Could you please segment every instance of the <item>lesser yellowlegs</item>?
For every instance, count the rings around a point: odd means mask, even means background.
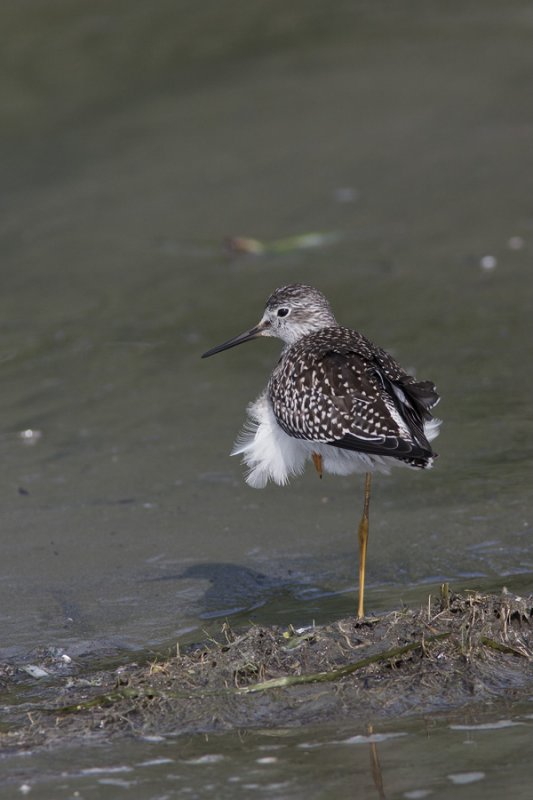
[[[364,617],[364,593],[371,479],[372,472],[388,473],[391,466],[400,465],[421,469],[431,468],[435,455],[429,442],[438,435],[440,422],[429,413],[439,400],[434,384],[428,381],[419,381],[406,373],[388,353],[354,330],[339,326],[325,296],[315,288],[300,284],[292,284],[278,289],[269,297],[261,320],[255,327],[207,351],[204,358],[260,336],[277,337],[284,342],[282,354],[264,391],[248,408],[248,420],[232,451],[232,455],[241,454],[248,469],[246,480],[252,487],[263,488],[269,480],[284,486],[290,477],[301,473],[307,461],[312,460],[321,478],[323,471],[335,474],[365,473],[364,504],[359,530],[360,563],[358,617]]]

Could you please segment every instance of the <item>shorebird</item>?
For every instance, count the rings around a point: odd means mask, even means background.
[[[365,472],[363,512],[358,530],[359,546],[359,595],[357,617],[364,617],[364,596],[372,472],[387,473],[396,465],[420,469],[430,469],[436,456],[429,443],[438,435],[440,423],[430,412],[440,399],[432,382],[418,380],[406,373],[390,355],[358,332],[338,325],[327,299],[318,289],[302,284],[292,284],[276,289],[268,299],[262,318],[256,326],[203,353],[205,358],[258,337],[278,337],[284,344],[281,356],[270,377],[267,387],[247,409],[248,419],[230,454],[241,455],[248,470],[245,481],[252,487],[263,488],[269,480],[284,486],[292,476],[302,473],[307,461],[312,460],[320,478],[324,472],[340,475]]]

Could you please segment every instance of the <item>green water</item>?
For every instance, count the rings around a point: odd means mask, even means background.
[[[280,347],[262,340],[203,362],[200,353],[258,321],[265,299],[276,286],[298,280],[317,285],[327,294],[340,322],[359,329],[395,354],[404,366],[437,383],[442,395],[438,464],[428,475],[401,471],[375,482],[368,563],[369,609],[380,610],[423,597],[444,578],[459,586],[530,591],[533,568],[531,473],[531,325],[532,17],[526,2],[421,3],[202,3],[71,3],[5,2],[0,12],[2,188],[0,330],[2,421],[0,648],[3,657],[30,662],[35,646],[62,648],[74,658],[169,642],[226,613],[299,623],[347,613],[354,606],[355,528],[363,487],[354,479],[317,479],[312,471],[286,489],[250,490],[243,482],[240,464],[227,456],[248,404],[263,387]],[[220,745],[226,758],[209,766],[220,797],[226,769],[246,772],[270,797],[327,796],[333,762],[342,773],[339,796],[371,796],[368,747],[336,746],[337,734],[313,731],[301,739],[328,743],[312,777],[291,734],[283,759],[251,776],[261,752],[255,733],[241,750],[228,734]],[[394,782],[390,797],[430,787],[435,797],[497,790],[493,779],[464,787],[446,778],[461,769],[441,751],[434,762],[418,723],[407,723],[414,734],[383,743],[383,761],[391,752],[410,758],[409,782]],[[476,737],[479,771],[505,775],[520,797],[520,749],[497,750],[528,733],[530,723]],[[331,236],[320,247],[244,256],[228,254],[226,236],[248,236],[267,242],[317,231]],[[204,797],[206,776],[191,767],[183,784],[162,788],[168,769],[146,770],[144,797],[188,788]],[[47,792],[46,772],[38,757],[20,763]],[[143,761],[141,743],[131,756],[117,744],[113,764]],[[458,736],[435,720],[434,744]],[[194,742],[187,745],[195,757],[213,752]],[[289,789],[268,790],[268,782],[288,779]],[[69,771],[64,797],[79,784]],[[90,790],[104,797],[105,785],[93,780]]]

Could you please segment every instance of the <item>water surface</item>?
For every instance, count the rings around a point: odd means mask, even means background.
[[[409,601],[424,602],[430,589],[445,579],[459,586],[530,591],[533,568],[531,473],[531,273],[532,203],[531,10],[526,3],[467,2],[460,7],[412,2],[393,8],[368,3],[234,5],[229,12],[213,1],[201,5],[112,1],[100,8],[28,1],[4,3],[0,36],[4,55],[2,123],[1,327],[2,431],[0,614],[2,656],[31,661],[36,647],[63,649],[74,658],[170,643],[225,615],[300,623],[346,614],[355,605],[356,527],[361,501],[361,480],[317,477],[312,470],[288,487],[253,491],[244,484],[240,464],[227,456],[249,402],[262,390],[280,345],[263,340],[201,362],[202,351],[257,322],[265,299],[276,286],[297,280],[317,285],[328,295],[339,321],[363,331],[421,377],[434,380],[442,394],[439,461],[428,475],[402,470],[374,482],[368,567],[368,609],[377,611]],[[320,247],[250,256],[229,255],[224,239],[241,234],[268,242],[315,231],[334,234]]]

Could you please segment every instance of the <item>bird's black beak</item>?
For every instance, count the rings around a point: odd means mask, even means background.
[[[204,353],[201,357],[206,358],[222,351],[226,350],[253,339],[265,335],[266,330],[270,327],[270,323],[266,322],[260,322],[258,325],[243,333],[230,339],[223,343],[212,348]]]

